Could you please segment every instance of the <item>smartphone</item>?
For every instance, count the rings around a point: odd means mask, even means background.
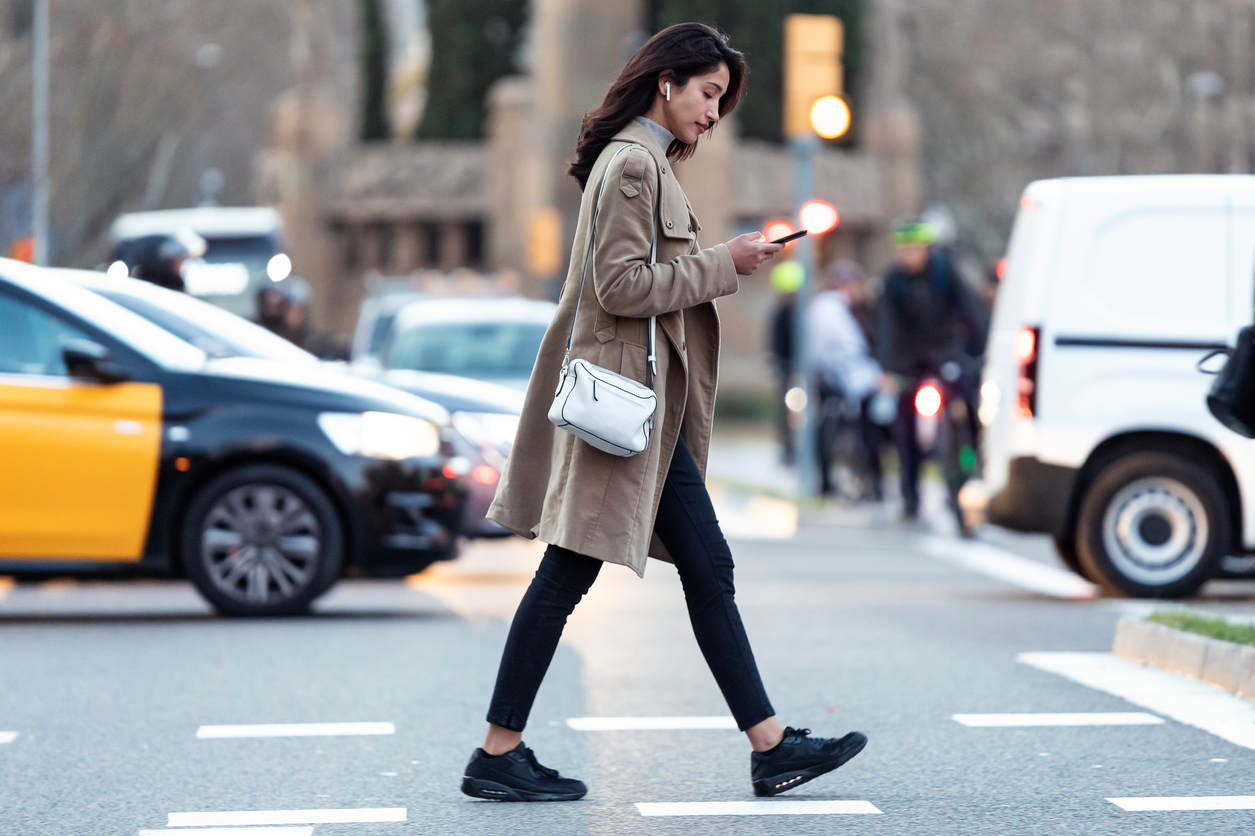
[[[799,238],[808,234],[806,230],[801,230],[791,234],[769,242],[772,244],[784,244]]]

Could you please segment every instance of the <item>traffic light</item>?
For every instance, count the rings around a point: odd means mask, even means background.
[[[825,97],[840,97],[843,91],[842,55],[844,34],[841,19],[830,15],[789,14],[785,17],[784,84],[784,132],[787,138],[792,139],[811,135],[816,129],[812,125],[811,110],[818,100]]]

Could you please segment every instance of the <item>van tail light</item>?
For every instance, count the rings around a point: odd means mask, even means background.
[[[1016,409],[1018,418],[1031,419],[1036,415],[1039,355],[1040,327],[1023,327],[1017,334],[1014,348],[1018,365],[1018,378],[1017,382],[1018,398]]]

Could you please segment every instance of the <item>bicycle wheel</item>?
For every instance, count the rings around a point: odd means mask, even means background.
[[[939,440],[939,449],[943,475],[946,484],[948,504],[957,522],[960,534],[963,538],[972,538],[976,532],[966,523],[959,501],[959,493],[963,486],[979,469],[979,454],[966,403],[961,397],[947,397],[940,429],[942,436]]]

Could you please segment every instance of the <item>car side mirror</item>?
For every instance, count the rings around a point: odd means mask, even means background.
[[[93,341],[82,339],[73,339],[66,342],[62,349],[62,358],[70,377],[89,380],[107,384],[111,384],[129,380],[132,374],[114,361],[105,347]]]

